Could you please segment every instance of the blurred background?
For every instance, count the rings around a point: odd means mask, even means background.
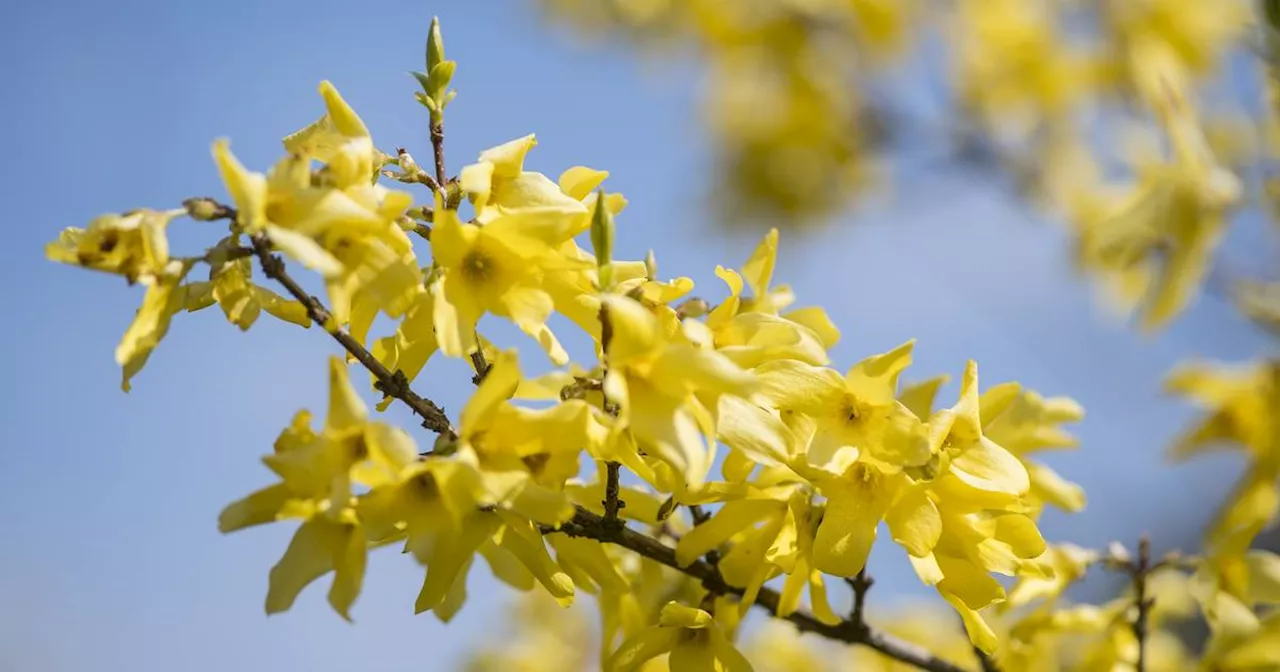
[[[606,187],[631,201],[618,223],[618,255],[637,259],[653,248],[664,276],[689,275],[704,297],[722,296],[714,265],[740,266],[768,225],[784,228],[775,281],[791,284],[803,305],[824,305],[845,336],[833,353],[838,368],[917,336],[913,379],[961,372],[967,358],[977,359],[985,385],[1013,379],[1044,394],[1074,396],[1089,414],[1075,429],[1081,449],[1049,457],[1049,464],[1090,493],[1082,514],[1046,513],[1045,537],[1095,547],[1150,532],[1157,550],[1194,544],[1242,465],[1230,453],[1172,467],[1161,457],[1172,436],[1189,422],[1192,410],[1160,395],[1160,379],[1179,361],[1196,358],[1244,360],[1275,350],[1275,343],[1211,290],[1165,331],[1145,335],[1102,303],[1072,265],[1069,232],[1027,204],[1013,179],[953,150],[949,133],[936,124],[938,83],[915,61],[890,67],[873,97],[878,116],[858,116],[884,156],[861,199],[837,197],[844,184],[825,184],[810,195],[745,202],[731,175],[716,130],[731,122],[704,107],[713,72],[690,46],[660,50],[616,37],[604,24],[569,25],[539,3],[525,1],[353,3],[321,2],[10,2],[0,9],[0,125],[6,133],[0,180],[7,226],[0,273],[5,299],[3,421],[5,541],[0,544],[0,670],[447,669],[460,664],[495,626],[511,595],[481,568],[472,571],[468,606],[449,626],[411,612],[423,570],[391,550],[375,553],[351,626],[323,606],[323,590],[309,589],[289,613],[267,618],[261,609],[268,573],[292,531],[275,525],[223,538],[214,523],[222,506],[268,481],[258,460],[298,407],[324,407],[326,356],[337,351],[325,336],[268,319],[242,334],[215,311],[180,316],[129,394],[122,394],[112,352],[141,298],[139,287],[46,262],[41,250],[62,228],[135,207],[172,208],[191,195],[225,197],[208,151],[213,138],[228,137],[245,165],[262,171],[281,155],[280,137],[320,116],[316,84],[329,78],[368,124],[380,149],[404,145],[424,163],[430,152],[426,112],[411,98],[429,21],[440,16],[459,94],[448,112],[446,147],[451,174],[487,147],[533,132],[540,140],[525,166],[552,176],[578,163],[612,172]],[[894,546],[882,543],[871,559],[877,605],[896,595],[928,596]],[[1261,215],[1242,213],[1222,252],[1241,266],[1268,269]],[[421,391],[456,413],[469,390],[463,366],[444,362],[420,379]],[[190,251],[215,242],[218,232],[184,220],[170,228],[174,247]]]

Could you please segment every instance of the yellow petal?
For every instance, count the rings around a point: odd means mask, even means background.
[[[342,264],[330,253],[308,236],[273,225],[267,224],[265,230],[273,246],[310,269],[329,279],[338,278],[344,271]]]
[[[255,492],[227,506],[219,516],[219,531],[225,533],[231,532],[247,527],[274,522],[292,493],[285,484],[279,483]]]
[[[332,121],[336,130],[343,135],[352,137],[363,136],[369,136],[369,132],[363,121],[345,101],[334,86],[327,80],[319,84],[319,91],[324,99],[329,117]]]
[[[821,340],[828,350],[840,342],[841,333],[831,320],[824,309],[817,307],[808,307],[785,312],[782,317],[806,327],[815,333]]]
[[[659,626],[667,628],[679,628],[700,629],[714,626],[714,619],[709,613],[703,610],[685,606],[671,600],[662,607],[659,617]]]
[[[911,555],[921,557],[930,553],[936,545],[942,532],[942,521],[937,508],[927,495],[924,487],[917,486],[908,488],[888,510],[885,520],[895,541],[905,547]]]
[[[283,612],[290,608],[298,595],[307,585],[328,572],[338,570],[329,596],[331,604],[344,618],[349,618],[347,611],[359,591],[363,574],[364,540],[357,525],[333,522],[326,517],[321,516],[312,518],[299,527],[283,557],[271,570],[266,606],[267,614]]]
[[[567,607],[572,603],[574,593],[572,580],[555,566],[546,549],[545,543],[540,532],[530,522],[499,511],[506,528],[499,545],[517,557],[521,562],[560,604]]]
[[[415,614],[435,608],[444,601],[455,581],[466,579],[461,570],[468,566],[478,548],[493,535],[498,521],[493,515],[475,518],[459,530],[457,534],[436,540],[426,561],[427,571],[422,587],[415,603]]]
[[[597,170],[584,166],[574,166],[563,172],[558,179],[558,186],[566,195],[580,202],[597,189],[609,175],[608,171]]]
[[[708,552],[727,542],[732,536],[755,525],[766,517],[783,514],[783,505],[777,501],[761,499],[751,499],[727,502],[712,518],[692,529],[681,538],[676,547],[677,562],[682,566],[687,566]]]
[[[899,401],[921,420],[928,420],[932,415],[934,402],[939,388],[950,380],[950,376],[944,374],[905,387],[898,397]]]
[[[162,278],[147,287],[142,304],[115,351],[116,362],[122,367],[122,389],[127,393],[131,388],[130,381],[144,366],[151,353],[167,333],[173,314],[182,309],[185,303],[185,297],[179,285],[181,278]]]
[[[672,650],[680,636],[680,630],[676,628],[652,627],[640,632],[623,642],[609,658],[604,667],[607,672],[631,672],[640,669],[648,661]]]
[[[264,310],[278,319],[307,328],[311,327],[311,320],[306,307],[298,301],[288,300],[273,292],[258,286],[253,286],[254,297]]]
[[[1027,470],[1019,460],[1007,451],[983,436],[978,442],[969,444],[959,451],[952,459],[950,467],[952,474],[965,484],[979,490],[1016,496],[1026,493],[1030,486]]]
[[[265,211],[267,200],[267,184],[265,175],[248,171],[231,152],[228,140],[220,139],[213,144],[213,155],[222,179],[237,208],[239,223],[249,231],[254,231],[265,223]]]
[[[489,419],[499,406],[508,400],[514,393],[521,379],[517,353],[513,349],[499,352],[497,358],[490,363],[490,370],[462,411],[460,422],[464,434],[483,431],[488,427]]]
[[[724,634],[716,627],[710,631],[710,646],[716,658],[724,672],[752,672],[753,668],[744,655],[734,647]],[[676,668],[672,664],[672,672],[676,672]],[[706,668],[690,668],[699,670]]]
[[[843,380],[837,372],[829,368],[813,366],[792,360],[775,360],[763,364],[755,370],[761,387],[761,393],[773,402],[780,410],[792,410],[815,416],[825,415],[838,410],[846,389]]]
[[[707,638],[683,636],[677,639],[671,650],[667,664],[669,672],[698,672],[706,670],[718,670],[715,650],[711,647],[708,634]]]
[[[1009,545],[1015,555],[1019,558],[1028,559],[1035,558],[1044,553],[1047,547],[1043,538],[1034,521],[1026,516],[1018,514],[1006,514],[995,517],[996,528],[995,538]]]
[[[844,577],[854,577],[864,566],[876,536],[876,529],[889,503],[880,488],[864,488],[842,483],[829,485],[822,490],[829,497],[826,510],[814,541],[814,567],[827,574]]]
[[[850,389],[863,398],[873,403],[884,404],[895,397],[899,376],[911,363],[915,340],[912,339],[890,351],[864,359],[850,369],[845,377]]]
[[[336,429],[343,429],[355,426],[363,422],[367,416],[367,408],[350,382],[346,364],[341,357],[334,356],[329,358],[329,402],[326,426]]]
[[[479,161],[493,164],[495,176],[504,177],[514,177],[522,171],[525,156],[537,143],[535,134],[527,135],[486,150],[480,154]]]
[[[613,328],[608,355],[612,364],[622,364],[636,357],[649,353],[657,347],[660,332],[657,319],[639,303],[629,298],[615,295],[608,295],[603,299],[608,308],[608,318]]]
[[[790,429],[774,414],[740,397],[724,395],[718,401],[717,433],[720,440],[735,451],[739,451],[756,461],[768,465],[785,464],[790,460],[795,440]]]
[[[1082,487],[1064,479],[1053,470],[1041,464],[1029,462],[1025,464],[1029,475],[1032,495],[1046,502],[1069,512],[1076,512],[1082,510],[1086,504],[1086,495]]]
[[[763,238],[743,267],[742,274],[748,285],[757,299],[766,296],[776,262],[778,238],[778,232],[777,228],[772,228]]]
[[[978,612],[965,606],[961,601],[944,593],[943,597],[954,607],[961,617],[970,640],[972,644],[984,653],[989,655],[995,653],[999,643],[998,639],[995,633]]]

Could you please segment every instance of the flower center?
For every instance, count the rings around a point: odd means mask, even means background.
[[[495,269],[493,259],[482,252],[473,250],[464,257],[461,263],[461,271],[464,277],[475,282],[483,282],[490,279],[494,274]]]

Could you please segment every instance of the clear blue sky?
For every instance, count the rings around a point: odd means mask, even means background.
[[[242,161],[263,170],[279,155],[279,137],[319,116],[318,81],[330,78],[362,115],[382,148],[404,145],[427,158],[426,114],[412,99],[408,70],[419,66],[431,13],[444,20],[449,56],[459,62],[447,147],[454,171],[486,147],[533,131],[540,136],[529,165],[553,176],[578,162],[614,172],[608,185],[630,197],[631,207],[620,220],[619,247],[637,258],[653,246],[664,274],[688,274],[715,296],[714,264],[741,262],[755,241],[712,233],[700,202],[709,154],[695,106],[697,73],[681,64],[655,67],[609,45],[582,46],[537,16],[530,2],[386,2],[368,6],[347,2],[8,2],[0,12],[0,126],[5,132],[0,184],[7,235],[0,254],[4,312],[3,421],[5,541],[0,546],[0,669],[29,671],[301,669],[424,670],[451,663],[488,627],[504,595],[479,567],[473,572],[472,601],[447,631],[430,615],[411,614],[422,570],[394,552],[376,553],[351,626],[325,608],[322,589],[309,590],[290,613],[268,619],[261,610],[268,572],[292,531],[283,526],[221,537],[214,523],[222,505],[270,481],[257,460],[298,407],[323,408],[325,356],[336,351],[328,338],[266,319],[242,335],[215,311],[181,316],[129,395],[122,394],[112,352],[142,294],[115,278],[50,264],[40,250],[64,226],[85,224],[94,215],[141,206],[167,208],[192,195],[224,196],[208,153],[211,140],[228,135]],[[917,375],[960,371],[967,356],[976,358],[987,383],[1016,378],[1048,394],[1071,394],[1088,408],[1080,452],[1058,456],[1052,464],[1087,487],[1092,503],[1083,515],[1047,518],[1048,535],[1093,545],[1152,529],[1160,538],[1193,537],[1237,467],[1229,458],[1178,468],[1163,466],[1158,454],[1187,411],[1158,395],[1158,377],[1189,354],[1242,359],[1263,350],[1265,342],[1213,299],[1157,338],[1145,338],[1103,313],[1068,267],[1061,230],[1026,218],[999,190],[952,173],[902,186],[881,207],[838,220],[821,238],[783,240],[778,277],[793,284],[803,301],[825,304],[846,335],[835,354],[840,365],[918,336]],[[879,594],[918,590],[896,549],[882,548],[872,560]],[[460,366],[435,369],[422,390],[456,411],[467,386]],[[186,221],[173,226],[175,247],[194,251],[218,234]]]

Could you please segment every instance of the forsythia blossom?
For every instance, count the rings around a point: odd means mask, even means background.
[[[1154,669],[1186,669],[1193,657],[1170,630],[1198,610],[1211,625],[1201,669],[1250,671],[1280,664],[1280,557],[1249,547],[1280,511],[1280,363],[1268,359],[1243,368],[1191,364],[1172,374],[1167,386],[1208,412],[1172,450],[1181,459],[1225,443],[1248,455],[1247,473],[1214,522],[1204,557],[1133,558],[1045,540],[1039,523],[1046,506],[1076,513],[1087,503],[1084,490],[1037,460],[1040,452],[1077,446],[1066,426],[1085,417],[1079,404],[1007,382],[980,388],[977,362],[964,363],[954,404],[934,409],[947,374],[904,384],[915,353],[914,338],[837,369],[831,353],[842,334],[821,306],[798,307],[793,289],[775,281],[780,232],[770,229],[739,269],[716,266],[717,287],[701,297],[689,277],[659,277],[656,254],[626,260],[614,248],[627,200],[602,188],[608,172],[572,165],[553,179],[525,166],[537,142],[532,134],[492,147],[453,176],[446,175],[440,141],[455,63],[445,59],[438,22],[432,27],[418,101],[429,109],[438,173],[432,178],[403,150],[384,155],[361,117],[329,81],[319,86],[325,114],[282,140],[286,155],[263,173],[248,169],[221,139],[211,149],[231,204],[191,198],[181,210],[133,210],[66,230],[44,250],[49,259],[120,276],[145,288],[143,301],[115,352],[125,391],[179,314],[218,305],[229,322],[246,331],[264,314],[308,328],[314,320],[348,351],[328,361],[329,400],[322,426],[299,410],[263,461],[279,480],[225,507],[218,521],[223,533],[291,519],[300,525],[269,575],[266,612],[286,612],[306,587],[332,573],[328,602],[346,620],[361,592],[369,551],[393,544],[426,568],[414,607],[447,622],[465,605],[469,572],[479,557],[502,582],[530,594],[519,639],[476,665],[538,671],[568,646],[574,665],[652,671],[815,669],[821,664],[776,623],[744,654],[734,643],[752,605],[836,639],[898,651],[883,632],[931,646],[963,668],[1129,670],[1147,650]],[[1191,302],[1241,187],[1214,149],[1192,94],[1239,27],[1239,13],[1209,11],[1207,0],[1163,0],[1107,9],[1116,38],[1108,51],[1078,54],[1053,27],[1051,3],[965,0],[957,4],[960,96],[982,126],[1004,128],[1013,145],[1054,157],[1081,151],[1072,126],[1086,93],[1105,85],[1127,90],[1168,141],[1169,151],[1136,163],[1136,177],[1112,195],[1099,184],[1063,184],[1052,166],[1043,179],[1073,222],[1078,264],[1110,282],[1150,327],[1165,324]],[[836,187],[864,179],[864,141],[845,134],[864,101],[840,85],[841,66],[809,67],[833,59],[884,61],[904,48],[912,4],[884,0],[718,3],[601,2],[638,26],[690,23],[723,77],[715,97],[729,156],[745,152],[732,177],[799,212],[827,207]],[[867,561],[883,527],[914,570],[959,616],[934,623],[935,616],[866,617]],[[451,424],[444,412],[411,390],[435,357],[464,360],[475,370],[474,391]],[[366,368],[385,406],[404,400],[438,436],[427,453],[407,431],[376,419],[349,378],[353,359]],[[486,314],[507,320],[539,346],[554,369],[526,378],[517,351],[498,347],[480,332]],[[1132,591],[1102,605],[1072,604],[1065,594],[1096,565],[1125,569],[1134,580]],[[184,213],[201,222],[227,220],[222,238],[198,257],[173,256],[166,233]],[[594,596],[601,622],[598,650],[586,651],[587,629],[557,613],[583,593]],[[811,22],[835,18],[855,49],[806,37]],[[293,262],[318,274],[325,297],[311,297],[284,269]],[[836,612],[827,589],[845,579],[856,593],[851,617]],[[427,206],[379,182],[383,176],[428,187]],[[1271,287],[1247,291],[1255,318],[1267,323]],[[895,670],[911,653],[875,660],[857,653],[860,668]],[[558,336],[576,328],[586,351],[578,364]],[[254,261],[288,296],[256,284]]]

